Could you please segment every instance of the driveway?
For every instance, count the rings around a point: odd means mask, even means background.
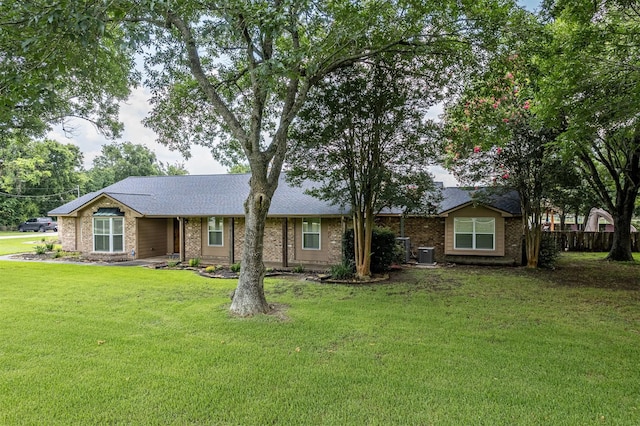
[[[44,236],[49,237],[56,237],[58,236],[58,232],[54,232],[50,233],[49,232],[41,233],[28,233],[26,232],[19,235],[0,236],[0,239],[14,239],[34,237],[40,237]]]

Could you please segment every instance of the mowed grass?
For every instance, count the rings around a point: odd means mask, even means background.
[[[229,316],[228,308],[235,281],[206,279],[191,272],[83,265],[0,262],[0,424],[227,424],[240,425],[285,424],[436,424],[539,425],[640,424],[640,264],[615,264],[575,255],[564,256],[557,271],[529,271],[519,268],[485,268],[463,267],[407,270],[393,275],[390,283],[362,286],[319,284],[296,278],[266,279],[267,299],[277,307],[278,314],[244,319]]]
[[[57,242],[58,240],[57,236],[53,236],[46,233],[24,233],[0,232],[0,237],[12,237],[10,238],[0,238],[0,255],[4,255],[11,254],[28,252],[35,253],[35,247],[39,245],[44,245],[43,239],[47,242]]]

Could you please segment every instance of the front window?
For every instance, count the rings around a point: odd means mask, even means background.
[[[208,221],[208,246],[223,246],[223,218],[217,217],[210,217]]]
[[[94,252],[124,252],[124,218],[120,217],[94,217]]]
[[[320,235],[321,226],[320,222],[320,218],[310,218],[308,219],[304,219],[302,223],[302,248],[308,250],[320,250],[321,246]]]
[[[484,250],[495,250],[495,218],[454,218],[454,249]]]

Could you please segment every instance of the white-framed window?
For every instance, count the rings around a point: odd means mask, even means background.
[[[209,217],[208,222],[208,246],[216,246],[220,247],[224,245],[224,222],[223,218],[219,217]]]
[[[321,223],[320,218],[304,218],[302,224],[302,248],[305,250],[321,250]]]
[[[454,249],[480,250],[495,250],[495,218],[470,218],[454,218]]]
[[[93,222],[94,252],[108,252],[113,253],[124,252],[124,217],[94,217]]]

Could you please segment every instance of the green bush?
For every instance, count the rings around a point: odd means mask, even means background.
[[[205,269],[205,272],[210,273],[212,273],[216,271],[216,267],[212,265],[211,266],[207,266]]]
[[[54,254],[54,258],[58,258],[63,257],[63,251],[61,249],[57,249]]]
[[[190,267],[198,267],[200,264],[200,259],[198,258],[193,258],[189,259],[188,263]]]
[[[242,263],[238,262],[236,263],[235,263],[230,266],[230,270],[235,273],[239,273],[241,268],[241,264]]]
[[[48,252],[49,251],[53,251],[55,243],[53,242],[47,242],[46,241],[45,246]]]
[[[169,261],[167,264],[168,267],[170,268],[174,268],[179,265],[180,262],[178,261]]]
[[[35,253],[39,255],[46,254],[47,250],[47,247],[44,245],[39,245],[35,246]]]
[[[381,227],[374,227],[372,236],[371,259],[371,271],[375,273],[383,272],[388,270],[390,265],[399,261],[399,257],[403,254],[398,248],[395,234],[390,229]],[[343,263],[350,263],[355,264],[354,243],[354,233],[353,229],[348,229],[343,236]]]
[[[303,265],[298,265],[294,267],[293,266],[292,272],[297,273],[302,273],[306,270],[305,269]]]
[[[538,267],[542,268],[553,269],[558,258],[560,254],[560,250],[553,237],[553,236],[548,233],[543,233],[541,238],[540,249],[538,259]]]
[[[355,272],[353,263],[344,262],[339,264],[331,266],[330,271],[333,279],[341,280],[348,279],[353,277]]]

